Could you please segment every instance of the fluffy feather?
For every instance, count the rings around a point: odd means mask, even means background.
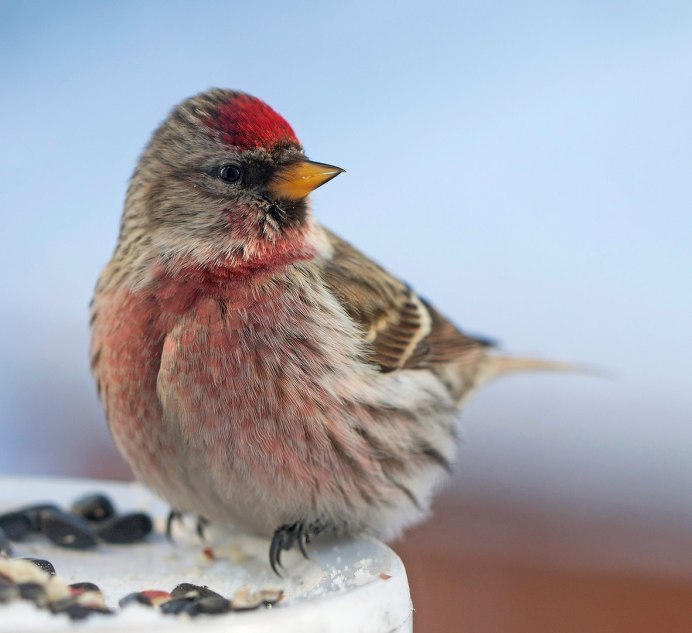
[[[434,485],[451,469],[455,453],[455,419],[460,402],[482,381],[505,371],[538,367],[538,363],[497,358],[488,341],[463,334],[411,288],[315,221],[305,202],[289,219],[287,201],[273,198],[269,184],[275,171],[306,158],[289,125],[268,106],[242,93],[214,89],[180,104],[157,130],[141,158],[130,185],[115,253],[99,279],[92,308],[92,367],[114,439],[139,478],[180,510],[198,513],[216,522],[232,522],[261,534],[270,534],[281,525],[294,523],[343,533],[368,532],[390,537],[426,515]],[[231,162],[242,171],[242,181],[229,184],[218,179],[219,166]]]

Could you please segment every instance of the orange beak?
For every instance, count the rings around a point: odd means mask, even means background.
[[[273,198],[280,200],[296,201],[304,198],[311,192],[343,172],[344,170],[335,166],[306,160],[302,160],[282,167],[275,172],[270,181],[268,187],[270,193]]]

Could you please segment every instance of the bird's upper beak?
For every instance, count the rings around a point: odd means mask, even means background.
[[[299,200],[304,198],[312,191],[335,177],[345,170],[335,166],[306,160],[302,160],[280,167],[273,175],[268,186],[269,191],[273,198],[280,200]]]

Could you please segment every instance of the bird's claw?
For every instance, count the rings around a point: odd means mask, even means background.
[[[310,533],[308,527],[302,522],[295,522],[297,523],[284,525],[280,527],[275,531],[271,542],[269,554],[269,560],[272,570],[281,578],[281,574],[277,568],[283,567],[281,561],[281,552],[290,550],[296,542],[300,551],[307,560],[309,557],[306,550],[306,546],[310,541]]]
[[[169,541],[173,543],[173,526],[175,522],[183,522],[183,512],[171,508],[166,521],[166,536]],[[206,538],[204,530],[209,525],[209,521],[204,517],[198,514],[196,525],[196,533],[201,540],[205,540]]]
[[[209,520],[202,516],[198,514],[196,525],[196,530],[198,537],[202,540],[206,540],[205,530],[210,524]]]
[[[166,521],[166,537],[169,542],[173,542],[173,538],[172,534],[174,522],[182,522],[183,513],[179,511],[171,508]]]

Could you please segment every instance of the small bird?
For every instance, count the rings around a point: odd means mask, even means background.
[[[215,523],[230,523],[272,539],[268,558],[277,574],[282,552],[297,544],[303,553],[311,537],[325,530],[340,535],[369,533],[389,540],[428,513],[433,487],[453,468],[457,435],[454,423],[462,401],[487,380],[513,370],[552,368],[552,363],[502,357],[486,339],[465,335],[413,289],[313,219],[307,194],[344,171],[338,167],[308,160],[291,126],[263,101],[241,92],[213,89],[180,103],[154,133],[131,178],[114,255],[99,277],[91,309],[91,365],[112,435],[139,480],[167,500],[178,513],[193,513]]]

